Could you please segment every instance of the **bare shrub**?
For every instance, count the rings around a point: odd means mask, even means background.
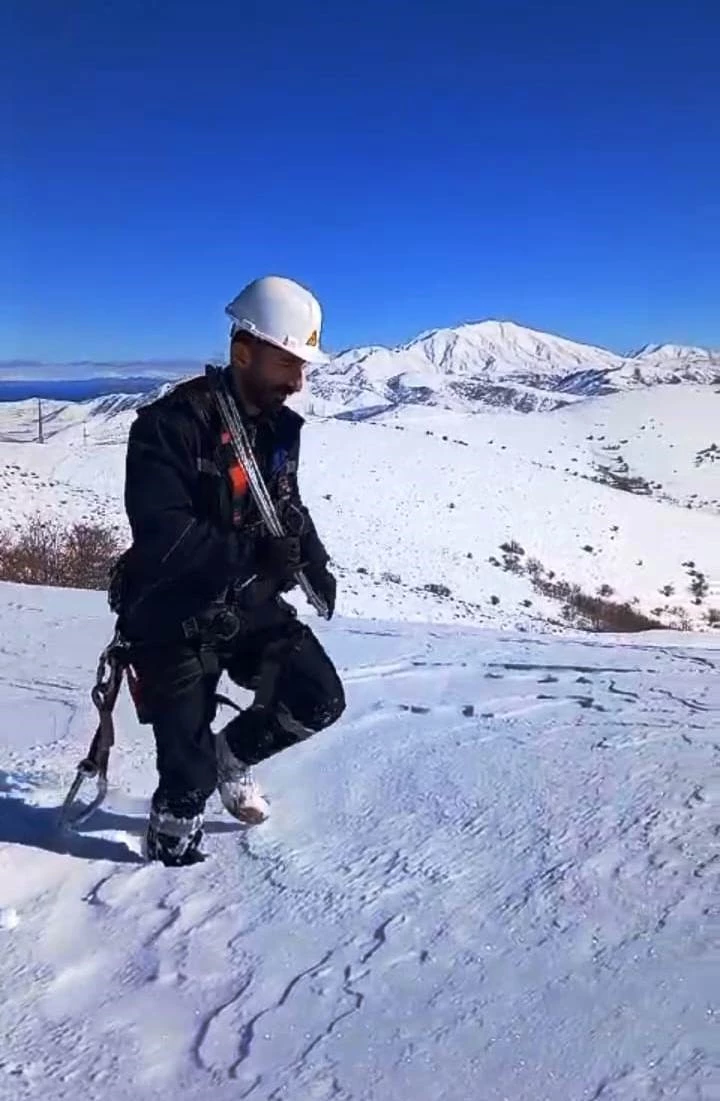
[[[630,476],[627,464],[619,462],[616,470],[603,465],[595,464],[599,474],[598,481],[612,488],[639,495],[652,495],[652,489],[647,480],[640,476]]]
[[[583,592],[579,586],[562,579],[555,580],[553,571],[545,572],[534,571],[531,581],[534,589],[541,594],[562,604],[562,617],[571,625],[596,631],[630,632],[656,629],[662,626],[656,619],[652,619],[636,610],[629,604],[608,599],[614,590],[608,585],[601,586],[600,595],[593,595]]]
[[[578,619],[588,622],[592,629],[596,631],[633,632],[657,629],[662,626],[659,622],[635,610],[630,604],[616,602],[582,592],[579,587],[574,586],[563,610],[568,619]]]
[[[446,598],[451,596],[451,591],[449,587],[440,583],[428,583],[422,586],[424,590],[432,594],[442,598]]]
[[[704,574],[697,572],[689,587],[691,592],[695,598],[694,603],[699,604],[709,592],[709,584]]]
[[[521,560],[525,553],[524,549],[515,539],[500,545],[500,549],[503,553],[503,558],[502,567],[506,572],[510,572],[516,574],[522,574],[524,571],[524,566]]]
[[[107,588],[110,568],[123,549],[119,535],[114,529],[101,524],[77,522],[66,527],[56,520],[35,516],[13,534],[3,533],[0,537],[0,580],[49,586],[101,590]]]
[[[526,562],[526,573],[532,580],[538,577],[544,572],[544,568],[540,560],[534,557],[529,557]]]

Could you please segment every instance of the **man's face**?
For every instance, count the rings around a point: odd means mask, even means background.
[[[238,350],[234,349],[233,364],[238,369],[245,398],[260,411],[272,411],[280,408],[287,398],[301,390],[303,382],[304,361],[280,348],[257,340],[242,344]]]

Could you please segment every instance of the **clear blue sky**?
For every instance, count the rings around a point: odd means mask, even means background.
[[[47,359],[204,356],[224,347],[223,306],[249,278],[268,272],[290,275],[313,287],[326,307],[326,342],[332,347],[410,339],[421,329],[495,316],[624,350],[652,340],[720,345],[720,4],[711,0],[609,0],[603,3],[516,0],[346,3],[226,0],[6,0],[0,20],[0,141],[6,170],[0,181],[0,355]]]

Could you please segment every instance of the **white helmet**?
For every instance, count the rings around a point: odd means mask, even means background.
[[[261,340],[282,348],[306,362],[313,364],[325,364],[329,357],[319,349],[322,315],[320,304],[310,292],[294,281],[279,276],[266,276],[253,281],[240,292],[226,308],[225,312],[232,320],[231,334],[243,329]]]

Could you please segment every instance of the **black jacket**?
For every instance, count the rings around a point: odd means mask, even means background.
[[[121,626],[131,638],[160,637],[238,587],[262,570],[260,539],[267,534],[249,490],[239,502],[233,498],[227,448],[221,444],[221,422],[205,376],[183,383],[140,411],[130,430],[126,464],[125,505],[134,541],[124,561],[120,620]],[[271,416],[244,418],[262,474],[286,531],[300,536],[304,560],[321,569],[329,558],[301,498],[297,478],[302,417],[284,407]],[[277,590],[264,581],[249,584],[243,597],[248,601],[271,597]]]

